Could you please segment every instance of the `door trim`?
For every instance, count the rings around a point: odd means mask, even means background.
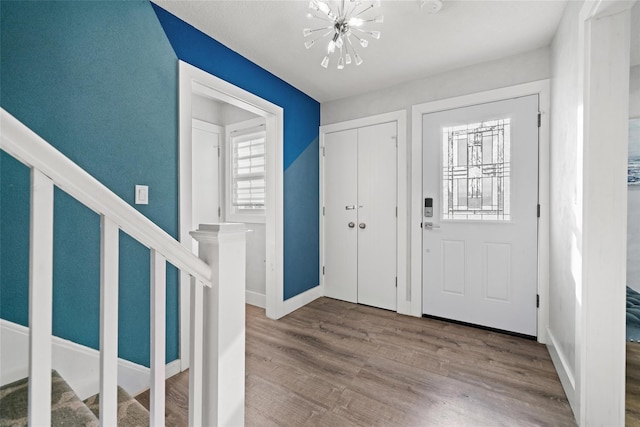
[[[329,133],[392,122],[397,122],[397,205],[398,209],[397,226],[397,244],[396,263],[398,283],[397,283],[396,306],[397,312],[401,314],[411,314],[411,299],[410,288],[408,279],[409,265],[408,251],[409,247],[408,222],[408,186],[409,182],[408,163],[408,148],[406,132],[407,126],[407,114],[405,109],[396,111],[337,123],[320,126],[320,206],[320,271],[319,271],[321,294],[324,295],[324,278],[322,270],[324,263],[324,222],[323,218],[324,194],[323,184],[324,180],[324,158],[322,154],[325,135]]]
[[[539,164],[538,179],[540,214],[538,225],[538,293],[540,300],[537,323],[538,334],[537,338],[539,343],[547,343],[549,296],[549,131],[550,81],[546,79],[529,83],[415,105],[411,107],[412,136],[411,151],[411,207],[410,211],[411,243],[410,252],[411,256],[410,289],[410,314],[418,317],[422,316],[422,230],[420,225],[422,221],[422,116],[426,114],[530,95],[539,95],[539,110],[541,114],[541,125],[539,129]]]
[[[267,135],[267,149],[266,160],[267,174],[273,178],[267,181],[266,203],[267,207],[266,218],[266,316],[275,320],[287,314],[287,306],[284,301],[283,282],[283,143],[284,128],[283,123],[284,112],[283,108],[229,83],[185,62],[179,61],[179,241],[191,250],[191,212],[192,206],[191,193],[192,189],[191,174],[192,95],[198,94],[230,104],[265,118]],[[186,273],[180,273],[180,348],[181,370],[188,368],[189,337],[189,301],[188,294],[190,279]]]

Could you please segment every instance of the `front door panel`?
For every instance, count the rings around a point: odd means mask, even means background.
[[[423,115],[423,198],[433,198],[433,217],[423,217],[423,312],[427,314],[529,335],[537,336],[537,214],[538,192],[538,96],[534,95],[514,99]]]

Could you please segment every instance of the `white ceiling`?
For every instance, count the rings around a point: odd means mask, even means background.
[[[381,8],[385,22],[380,24],[369,24],[367,28],[381,30],[381,40],[371,40],[368,47],[359,51],[364,61],[360,66],[351,65],[342,70],[336,70],[336,58],[326,70],[319,65],[326,51],[326,44],[317,43],[309,51],[305,49],[302,28],[315,26],[319,21],[306,19],[309,0],[153,0],[155,3],[319,101],[323,102],[360,94],[457,68],[513,55],[550,45],[560,20],[567,0],[444,0],[442,11],[433,15],[420,8],[418,0],[383,0]]]

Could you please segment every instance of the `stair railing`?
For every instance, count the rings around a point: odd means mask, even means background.
[[[28,423],[32,426],[51,425],[53,222],[54,185],[100,215],[101,220],[100,271],[100,426],[113,426],[117,424],[118,320],[118,301],[119,229],[150,249],[151,267],[150,297],[151,301],[150,426],[163,426],[165,419],[165,334],[166,262],[191,275],[190,363],[189,426],[214,425],[243,422],[244,406],[244,226],[237,224],[202,226],[193,235],[200,243],[200,259],[172,237],[3,109],[0,109],[0,148],[30,168],[31,172],[29,299],[29,378]],[[224,352],[227,360],[218,357]],[[235,411],[233,416],[224,411]],[[223,387],[226,393],[218,393]]]

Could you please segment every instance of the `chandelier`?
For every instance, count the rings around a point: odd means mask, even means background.
[[[342,69],[353,62],[357,65],[361,65],[363,61],[356,49],[357,44],[365,49],[369,43],[369,39],[380,39],[380,31],[367,31],[362,27],[368,23],[383,23],[383,16],[379,15],[369,19],[364,15],[380,6],[380,1],[341,0],[332,5],[328,1],[316,0],[310,0],[309,7],[311,11],[306,15],[310,19],[318,19],[330,23],[318,28],[303,28],[304,38],[317,34],[318,36],[305,42],[305,46],[308,50],[318,41],[322,39],[328,40],[327,53],[321,62],[322,67],[327,68],[330,62],[330,57],[338,57],[337,69]]]

